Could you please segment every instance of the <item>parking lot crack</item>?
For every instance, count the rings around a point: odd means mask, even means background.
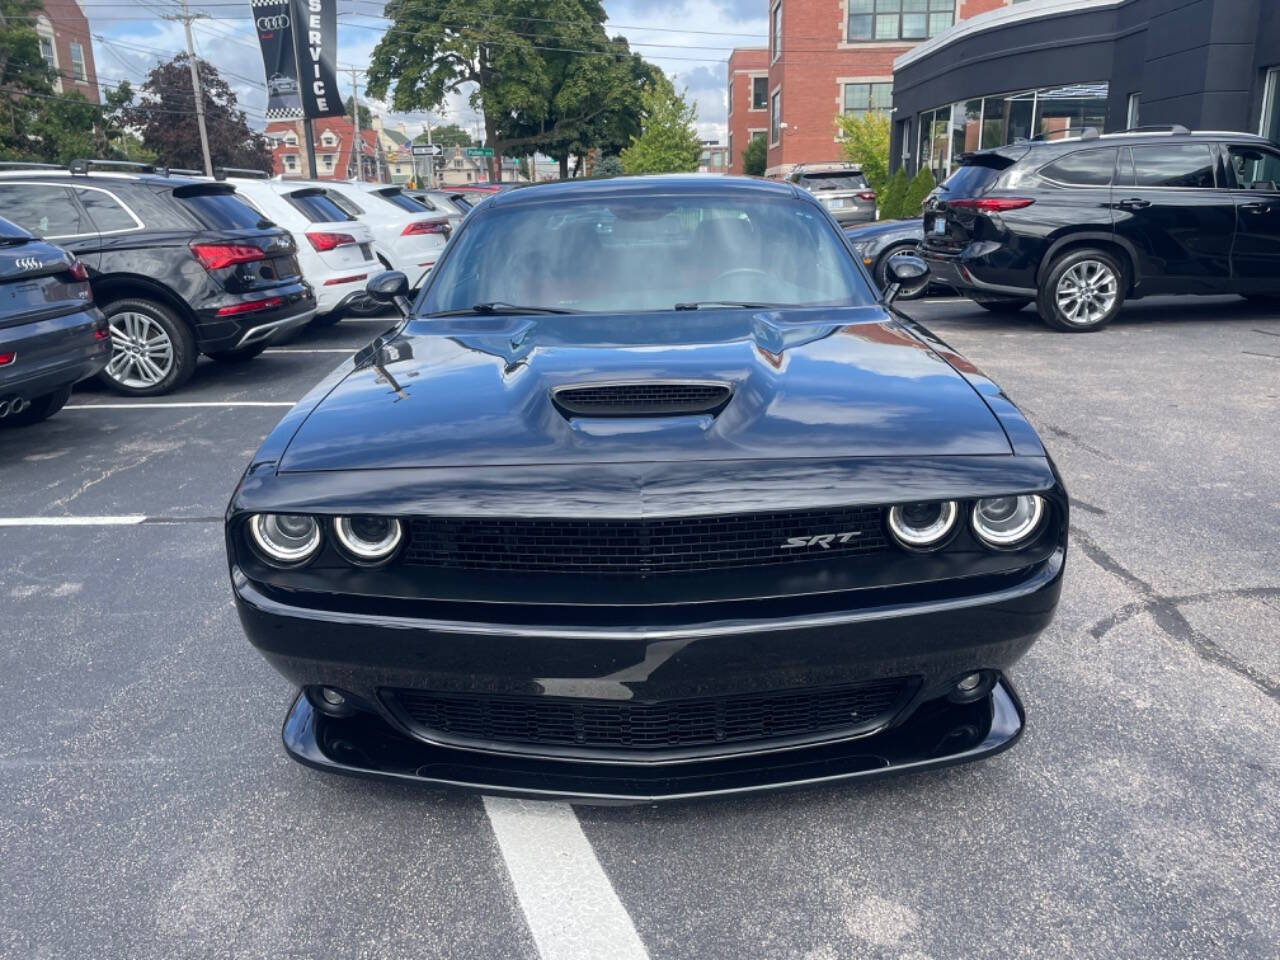
[[[1280,703],[1280,682],[1238,659],[1202,632],[1193,627],[1180,610],[1180,604],[1237,596],[1272,596],[1280,593],[1280,588],[1262,587],[1177,597],[1162,595],[1116,560],[1079,528],[1073,525],[1071,531],[1076,546],[1091,560],[1105,571],[1114,575],[1139,595],[1139,599],[1100,619],[1090,629],[1090,635],[1099,640],[1117,626],[1142,613],[1147,613],[1161,630],[1173,640],[1187,645],[1205,661],[1224,668],[1251,683],[1275,702]]]

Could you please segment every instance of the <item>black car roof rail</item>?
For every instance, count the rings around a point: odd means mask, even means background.
[[[1163,132],[1172,135],[1186,135],[1192,132],[1189,128],[1180,124],[1174,123],[1172,124],[1142,125],[1124,129],[1119,133],[1159,133]]]
[[[204,171],[192,169],[174,168],[168,168],[168,173],[170,174],[184,176],[204,176]]]
[[[5,161],[0,163],[0,169],[11,169],[15,170],[28,169],[36,170],[47,169],[61,170],[66,168],[58,164],[54,164],[22,161]]]
[[[225,167],[214,167],[214,178],[218,180],[224,180],[231,176],[250,179],[261,179],[265,180],[271,178],[271,174],[265,171],[247,168]]]
[[[67,168],[72,175],[86,175],[93,168],[121,169],[138,173],[168,176],[169,172],[167,167],[147,163],[128,161],[100,160],[85,158],[76,158],[71,161]]]

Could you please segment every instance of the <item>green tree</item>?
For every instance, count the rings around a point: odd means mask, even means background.
[[[623,165],[617,156],[608,155],[600,158],[594,165],[592,169],[592,176],[596,178],[604,178],[622,176],[624,173]]]
[[[451,123],[432,127],[431,142],[446,147],[459,146],[466,147],[474,145],[471,135],[462,127],[457,124]],[[416,143],[427,143],[427,133],[424,131],[414,139]]]
[[[764,176],[767,164],[767,145],[764,136],[759,136],[751,139],[743,150],[741,156],[744,174],[754,176]]]
[[[619,156],[627,174],[682,172],[696,171],[701,150],[701,144],[696,131],[696,105],[686,102],[683,95],[676,92],[669,81],[646,90],[642,100],[642,131]]]
[[[359,105],[359,124],[360,128],[366,130],[372,128],[372,114],[368,106],[362,103]],[[350,120],[354,120],[354,115],[353,110],[355,103],[353,96],[349,96],[344,103],[345,111],[345,116]]]
[[[904,208],[909,181],[904,168],[900,167],[892,176],[882,191],[878,194],[879,204],[879,217],[883,220],[895,220],[904,218]]]
[[[929,167],[923,166],[909,184],[901,213],[903,217],[912,218],[920,215],[923,202],[937,184]]]
[[[880,112],[869,112],[862,114],[838,114],[835,122],[842,139],[842,151],[845,159],[850,163],[859,165],[871,188],[879,192],[888,181],[891,124],[888,114]]]
[[[124,124],[140,133],[143,145],[155,154],[159,162],[172,167],[199,169],[203,168],[203,157],[194,114],[194,96],[187,53],[180,53],[171,60],[152,69],[140,90],[142,99],[122,110]],[[249,129],[245,113],[238,108],[236,95],[214,66],[197,58],[197,67],[201,81],[210,152],[214,164],[268,170],[272,169],[270,151],[264,137]]]

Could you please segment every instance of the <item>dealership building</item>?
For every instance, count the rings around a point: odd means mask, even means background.
[[[1011,4],[958,23],[897,57],[893,66],[891,163],[912,173],[927,165],[939,181],[948,176],[960,154],[1035,137],[1055,138],[1077,134],[1089,126],[1107,133],[1140,126],[1179,124],[1195,129],[1249,131],[1280,139],[1280,0],[1028,0]]]

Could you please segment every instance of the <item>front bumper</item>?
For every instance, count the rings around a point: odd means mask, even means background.
[[[487,794],[605,804],[623,804],[700,799],[843,783],[847,781],[927,770],[990,757],[1012,746],[1024,731],[1024,710],[1012,686],[1002,677],[985,699],[961,705],[939,700],[920,706],[904,723],[865,738],[798,749],[781,754],[749,755],[640,767],[486,754],[440,747],[408,737],[368,713],[339,719],[320,714],[302,694],[297,697],[284,723],[282,735],[286,751],[298,762],[327,772],[411,781],[432,787],[481,791]]]

